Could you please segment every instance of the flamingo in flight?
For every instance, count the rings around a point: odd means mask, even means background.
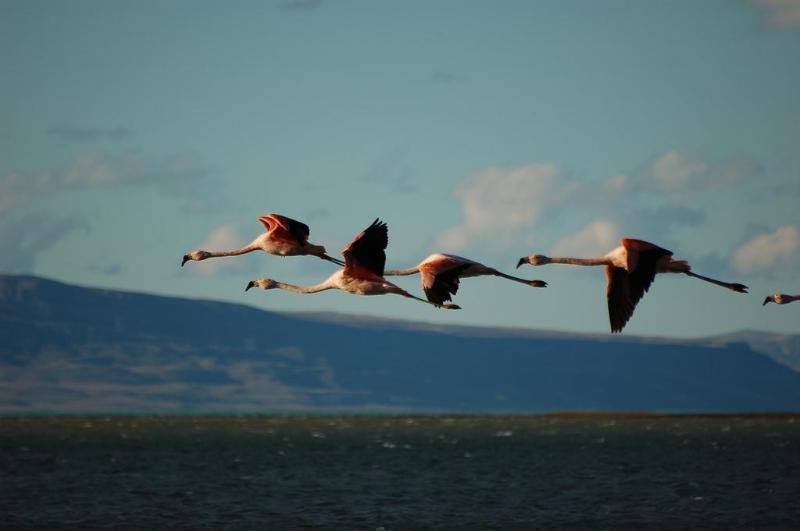
[[[417,265],[411,268],[385,271],[384,276],[402,276],[420,273],[420,282],[428,300],[436,304],[442,304],[446,301],[452,300],[450,295],[455,295],[459,287],[459,282],[461,278],[489,275],[497,276],[518,282],[533,287],[547,287],[546,282],[538,280],[528,280],[506,274],[469,259],[447,254],[436,253],[430,255]]]
[[[264,278],[250,281],[247,285],[245,291],[257,287],[267,290],[276,288],[301,293],[316,293],[331,289],[337,289],[359,295],[397,294],[445,309],[460,309],[458,305],[430,302],[413,295],[384,279],[385,251],[388,244],[388,229],[385,223],[376,219],[369,227],[357,235],[351,243],[343,249],[342,253],[345,259],[344,268],[335,272],[327,279],[319,284],[311,286],[299,286]]]
[[[781,305],[790,303],[794,301],[800,300],[800,294],[794,296],[785,294],[774,294],[766,297],[762,305],[765,305],[771,302]]]
[[[652,283],[656,273],[681,273],[742,293],[747,293],[748,287],[742,284],[723,282],[694,273],[686,260],[673,260],[672,252],[645,241],[633,239],[621,239],[621,245],[602,257],[585,259],[579,258],[553,258],[541,255],[532,255],[520,258],[517,268],[526,262],[534,266],[555,263],[589,266],[606,266],[608,309],[612,333],[620,332],[631,317],[637,304]]]
[[[192,251],[184,255],[182,261],[181,267],[188,261],[200,261],[210,258],[240,255],[259,250],[275,255],[282,256],[312,255],[339,265],[345,265],[341,261],[327,255],[325,247],[307,242],[311,230],[306,224],[281,215],[271,213],[257,218],[265,226],[265,233],[261,234],[249,244],[237,249],[216,252],[201,250]]]

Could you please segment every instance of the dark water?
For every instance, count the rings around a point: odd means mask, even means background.
[[[172,528],[283,529],[306,528],[347,529],[497,529],[564,526],[575,527],[797,527],[800,522],[800,417],[662,417],[598,416],[382,417],[66,417],[0,418],[0,513],[4,528]]]

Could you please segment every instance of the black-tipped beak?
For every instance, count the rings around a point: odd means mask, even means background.
[[[183,267],[188,260],[189,262],[189,258],[190,259],[188,255],[184,255],[182,259],[181,267]]]
[[[256,286],[256,283],[253,281],[249,281],[245,289],[245,291],[247,291],[252,288]]]
[[[527,262],[527,257],[524,257],[520,258],[517,264],[516,268],[520,268],[519,267]]]
[[[762,304],[762,306],[766,305],[767,303],[772,302],[772,298],[768,296],[769,297],[766,297]]]

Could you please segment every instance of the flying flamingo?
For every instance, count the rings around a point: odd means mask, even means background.
[[[636,305],[650,287],[656,273],[681,273],[742,293],[747,293],[747,286],[740,284],[723,282],[693,273],[687,261],[672,259],[672,252],[645,241],[633,239],[621,239],[621,245],[602,257],[585,259],[577,258],[553,258],[541,255],[531,255],[520,259],[516,267],[528,263],[534,266],[555,263],[589,266],[606,266],[608,309],[612,333],[621,332],[633,313]]]
[[[357,235],[354,239],[342,252],[345,259],[344,268],[337,271],[322,283],[312,286],[298,286],[265,278],[253,280],[248,283],[245,291],[256,286],[266,290],[276,288],[301,293],[316,293],[331,289],[337,289],[359,295],[378,295],[390,293],[396,294],[447,309],[461,309],[456,305],[430,302],[415,296],[384,279],[385,251],[388,244],[388,229],[386,224],[377,218],[369,227]]]
[[[420,279],[422,287],[429,301],[436,304],[442,304],[446,301],[452,300],[450,295],[455,295],[459,287],[459,280],[463,278],[487,275],[492,275],[506,278],[533,287],[546,287],[546,282],[538,280],[528,280],[505,274],[477,262],[464,258],[452,255],[436,253],[429,256],[416,266],[407,269],[391,270],[385,271],[384,276],[403,276],[421,273]]]
[[[281,215],[270,213],[257,219],[265,226],[266,232],[261,234],[249,244],[241,248],[225,251],[213,252],[202,250],[197,250],[184,254],[181,267],[188,261],[200,261],[210,258],[240,255],[259,250],[275,255],[282,256],[312,255],[339,265],[345,265],[341,261],[327,255],[325,247],[307,242],[310,230],[306,224]]]
[[[770,302],[773,302],[780,305],[787,304],[796,300],[800,300],[800,294],[794,296],[785,294],[774,294],[776,295],[767,296],[764,301],[762,305],[765,305]]]

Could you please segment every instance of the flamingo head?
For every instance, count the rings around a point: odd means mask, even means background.
[[[210,257],[210,253],[206,251],[201,250],[197,250],[186,254],[183,256],[181,266],[183,267],[187,261],[201,261],[206,259]]]
[[[265,278],[258,279],[252,280],[247,284],[245,291],[248,291],[249,289],[257,287],[265,290],[272,289],[278,286],[274,280]]]
[[[520,258],[517,265],[517,268],[526,263],[535,266],[551,263],[551,259],[543,255],[531,255]]]
[[[766,305],[769,301],[777,304],[783,304],[792,300],[791,296],[784,294],[777,294],[766,297],[762,305]]]

